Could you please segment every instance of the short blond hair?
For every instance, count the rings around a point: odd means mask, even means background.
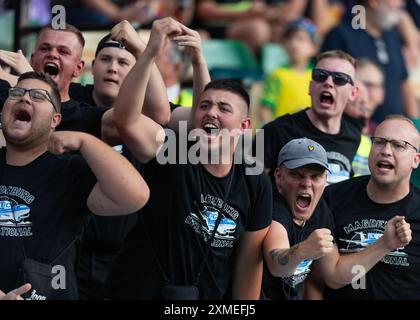
[[[316,56],[316,63],[318,63],[322,60],[324,59],[331,58],[339,59],[347,61],[355,68],[356,68],[356,61],[357,61],[354,57],[347,53],[343,51],[339,50],[330,50],[332,51],[328,51],[322,52]]]

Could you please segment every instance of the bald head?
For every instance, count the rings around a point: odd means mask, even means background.
[[[401,115],[390,115],[382,122],[378,126],[375,131],[375,136],[385,137],[389,139],[397,139],[406,141],[410,143],[418,149],[419,149],[420,145],[420,135],[418,130],[412,121],[408,118]]]

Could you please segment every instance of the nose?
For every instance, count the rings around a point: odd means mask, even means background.
[[[334,86],[333,78],[332,75],[328,75],[328,76],[325,82],[323,83],[326,84],[332,87]]]
[[[207,110],[207,116],[209,116],[215,118],[217,117],[217,112],[218,108],[216,104],[212,104]]]
[[[48,50],[47,55],[47,57],[51,58],[58,59],[59,54],[58,53],[57,49],[55,48],[50,48],[52,49]]]
[[[384,155],[391,155],[392,153],[392,149],[391,144],[390,142],[386,142],[386,143],[381,150],[381,154]]]
[[[20,97],[19,101],[29,103],[31,100],[29,93],[29,91],[26,91],[22,97]]]
[[[306,189],[310,187],[311,185],[311,181],[310,177],[306,176],[304,177],[302,177],[301,182],[300,181],[301,186],[305,188]]]
[[[108,65],[108,72],[115,73],[116,73],[117,67],[117,61],[115,60],[111,60],[111,61]]]

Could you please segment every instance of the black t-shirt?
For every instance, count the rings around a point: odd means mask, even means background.
[[[328,184],[335,183],[349,178],[351,174],[351,164],[359,145],[361,132],[363,125],[361,121],[347,116],[343,114],[340,131],[338,134],[329,134],[321,131],[313,125],[306,113],[307,109],[296,113],[284,115],[265,125],[257,134],[264,134],[264,166],[273,170],[276,168],[277,164],[278,155],[282,147],[292,139],[306,137],[315,141],[322,145],[327,152],[330,173],[328,175]],[[258,136],[254,142],[254,150],[255,148],[255,143],[258,143]]]
[[[98,107],[94,107],[85,103],[72,100],[62,103],[61,109],[62,119],[61,123],[57,128],[58,131],[63,130],[79,131],[91,134],[101,139],[101,121],[102,117],[106,110],[105,108]]]
[[[89,84],[84,86],[79,83],[71,83],[69,90],[69,94],[71,98],[72,99],[85,103],[92,106],[96,106],[97,105],[94,100],[93,97],[93,91],[94,85]],[[177,108],[182,106],[179,104],[175,104],[171,102],[169,102],[169,104],[171,112],[175,110]]]
[[[56,259],[71,242],[81,235],[85,222],[88,209],[86,204],[87,198],[96,182],[96,179],[86,162],[79,154],[67,153],[59,156],[46,152],[30,163],[24,166],[14,166],[6,165],[4,147],[0,151],[0,225],[0,289],[6,292],[15,288],[18,270],[23,259],[23,246],[27,257],[46,263],[50,263]],[[71,246],[54,264],[65,266],[66,273],[66,290],[57,290],[57,297],[68,297],[77,298],[77,287],[75,277],[75,270],[78,252],[78,240],[76,245]]]
[[[106,110],[105,108],[93,107],[88,104],[71,99],[68,101],[61,103],[61,111],[62,119],[60,124],[56,129],[57,131],[62,130],[80,131],[91,134],[99,138],[101,137],[101,119]],[[8,82],[0,80],[0,107],[2,110],[5,100],[7,99],[10,86]]]
[[[325,228],[333,230],[333,220],[331,212],[322,197],[312,216],[302,227],[293,222],[293,215],[284,197],[274,190],[273,195],[273,221],[279,222],[287,231],[290,247],[294,245],[302,242],[307,239],[312,232],[317,229]],[[301,262],[297,267],[294,275],[285,278],[273,276],[269,271],[266,265],[264,265],[264,271],[262,291],[262,295],[263,299],[283,300],[288,299],[293,299],[298,295],[300,286],[310,272],[310,267],[313,261],[312,259],[308,259]]]
[[[340,254],[344,254],[361,251],[368,245],[372,243],[382,236],[387,221],[398,215],[405,216],[407,222],[411,224],[412,240],[408,245],[391,252],[373,267],[366,275],[366,289],[353,289],[351,284],[337,290],[332,290],[327,287],[325,291],[325,299],[420,299],[420,190],[410,185],[410,193],[404,198],[394,203],[388,204],[379,204],[374,202],[368,197],[366,189],[370,176],[363,176],[325,188],[325,197],[333,214],[335,227],[334,235]]]
[[[164,275],[175,285],[192,285],[208,244],[202,238],[209,239],[226,193],[229,180],[232,174],[231,190],[224,206],[222,219],[216,233],[198,284],[201,299],[222,299],[229,289],[233,268],[235,247],[242,234],[246,231],[255,231],[267,227],[271,222],[271,186],[267,175],[244,175],[244,165],[237,164],[227,177],[217,178],[208,173],[201,164],[172,164],[160,165],[155,158],[145,166],[145,179],[150,189],[150,199],[139,216],[138,222],[129,235],[120,255],[117,259],[105,289],[105,297],[113,299],[161,299],[161,290],[164,285],[164,280],[158,265],[162,266]]]
[[[106,280],[112,267],[114,261],[123,244],[126,237],[137,221],[137,214],[131,214],[120,216],[106,216],[92,215],[83,237],[80,259],[77,271],[77,279],[79,287],[80,299],[97,299],[98,289],[102,287]],[[138,171],[143,175],[144,173],[144,167],[124,146],[121,151],[122,155],[127,158]]]
[[[90,84],[84,85],[84,86],[79,83],[73,83],[73,81],[70,85],[69,90],[69,96],[73,99],[77,101],[86,103],[93,106],[97,106],[93,98],[93,91],[94,85]]]

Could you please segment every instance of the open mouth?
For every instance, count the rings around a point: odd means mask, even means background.
[[[17,121],[26,122],[30,122],[31,120],[31,116],[28,111],[24,110],[25,109],[21,109],[17,111],[16,111],[14,115],[14,120]]]
[[[332,104],[334,103],[334,99],[333,95],[329,92],[325,91],[323,91],[320,96],[320,101],[321,103]]]
[[[386,161],[379,161],[377,164],[377,166],[379,169],[392,170],[394,167],[395,166],[390,163]]]
[[[119,82],[116,80],[109,78],[105,78],[104,81],[106,82],[118,84]]]
[[[296,205],[300,208],[305,209],[309,207],[311,203],[311,196],[308,194],[299,194],[296,200]]]
[[[206,123],[205,125],[204,123],[203,129],[208,136],[217,136],[219,133],[219,128],[213,123]]]
[[[59,73],[59,69],[57,65],[53,63],[46,63],[44,66],[44,72],[50,75],[51,76],[55,76]]]

